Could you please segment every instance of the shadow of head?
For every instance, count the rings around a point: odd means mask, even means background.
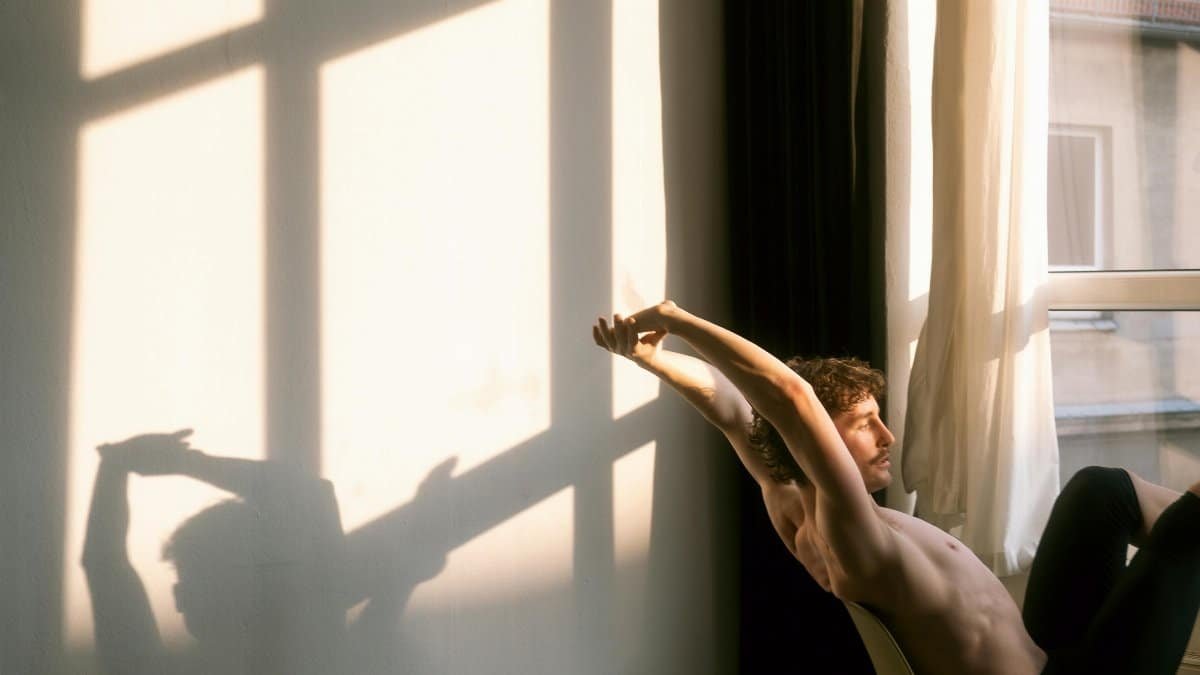
[[[179,577],[174,589],[176,608],[183,614],[188,630],[200,641],[235,639],[252,617],[255,603],[253,598],[254,580],[252,541],[254,513],[252,508],[240,500],[228,500],[193,515],[176,530],[163,548],[163,559],[173,564]]]
[[[330,650],[344,630],[345,614],[337,589],[334,556],[301,527],[285,522],[274,523],[260,511],[238,498],[219,503],[194,515],[177,528],[163,548],[163,558],[173,564],[178,574],[173,596],[189,632],[204,646],[243,651],[283,650],[292,656]]]

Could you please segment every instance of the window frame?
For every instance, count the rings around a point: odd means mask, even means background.
[[[1176,270],[1107,270],[1085,271],[1049,271],[1047,285],[1049,310],[1094,311],[1200,311],[1200,269],[1180,269]]]

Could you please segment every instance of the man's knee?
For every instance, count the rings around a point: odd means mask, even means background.
[[[1131,487],[1131,479],[1126,471],[1120,468],[1097,466],[1087,466],[1077,471],[1063,488],[1063,492],[1078,491],[1090,494],[1112,490],[1128,491]]]
[[[1168,555],[1187,554],[1192,568],[1200,561],[1200,497],[1190,489],[1163,510],[1150,533],[1145,549]]]
[[[1135,514],[1139,513],[1137,498],[1131,478],[1125,470],[1120,468],[1097,466],[1088,466],[1076,472],[1064,487],[1058,499],[1082,506],[1088,505],[1094,508],[1112,508],[1118,506],[1129,509]]]
[[[1188,488],[1188,492],[1194,494],[1198,497],[1200,497],[1200,482],[1197,482]]]

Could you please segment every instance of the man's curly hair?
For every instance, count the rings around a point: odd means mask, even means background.
[[[882,401],[886,387],[884,374],[859,358],[811,358],[793,357],[784,362],[812,386],[817,397],[831,417],[849,410],[869,396]],[[807,483],[807,478],[792,456],[778,431],[754,409],[749,434],[750,445],[764,460],[774,481],[781,483],[796,482],[803,485]]]

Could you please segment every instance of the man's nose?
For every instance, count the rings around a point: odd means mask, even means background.
[[[884,447],[890,447],[896,440],[894,436],[886,426],[887,425],[882,425],[883,432],[882,443],[880,444]]]

